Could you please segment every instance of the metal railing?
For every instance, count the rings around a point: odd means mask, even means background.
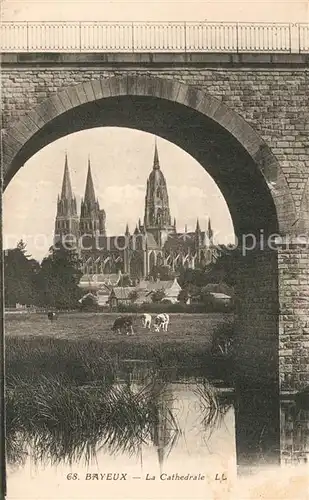
[[[286,53],[309,53],[309,24],[269,23],[224,23],[188,22],[89,22],[2,22],[0,26],[0,52],[263,52]]]

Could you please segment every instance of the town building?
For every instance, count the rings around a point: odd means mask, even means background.
[[[209,218],[207,231],[202,231],[197,217],[195,232],[177,232],[176,219],[172,220],[169,204],[169,198],[166,180],[160,166],[158,150],[156,142],[154,152],[153,165],[147,181],[143,222],[139,220],[133,233],[130,233],[127,223],[124,233],[116,236],[107,236],[105,226],[107,213],[101,208],[96,194],[92,176],[90,158],[88,162],[88,169],[84,196],[81,203],[80,214],[78,214],[76,198],[72,190],[67,155],[65,159],[64,173],[61,193],[58,197],[54,241],[55,245],[60,241],[75,242],[82,262],[83,278],[84,283],[88,282],[93,275],[100,277],[102,284],[107,283],[103,276],[125,274],[135,280],[149,278],[153,272],[163,266],[168,267],[175,276],[184,268],[191,268],[202,267],[216,260],[218,252],[213,242],[213,232]]]

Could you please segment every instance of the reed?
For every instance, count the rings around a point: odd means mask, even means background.
[[[169,447],[173,447],[181,430],[173,415],[170,402],[166,395],[166,383],[161,380],[153,380],[150,384],[142,385],[106,382],[102,385],[86,386],[70,385],[60,378],[42,376],[35,382],[24,381],[20,378],[13,378],[7,390],[7,457],[10,464],[23,464],[30,452],[33,462],[57,464],[62,462],[70,464],[82,461],[88,463],[96,458],[97,454],[101,449],[110,454],[126,453],[130,456],[139,453],[142,443],[157,445],[158,436],[163,428],[169,430]],[[216,424],[219,404],[213,391],[207,401],[208,407],[205,406],[206,398],[200,403],[207,415],[207,429]]]
[[[43,374],[53,377],[61,377],[63,383],[79,385],[96,382],[102,383],[115,381],[118,374],[128,375],[128,369],[125,365],[125,360],[132,359],[143,361],[148,364],[147,370],[152,377],[154,372],[160,371],[167,380],[194,377],[201,377],[208,378],[215,374],[217,363],[211,356],[208,350],[204,350],[200,344],[188,344],[175,341],[167,341],[161,344],[150,345],[140,341],[135,343],[128,338],[113,341],[77,339],[72,340],[40,336],[32,337],[8,337],[6,343],[7,386],[15,385],[14,378],[18,377],[23,380],[34,381]]]

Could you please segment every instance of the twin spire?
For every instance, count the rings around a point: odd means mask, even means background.
[[[68,160],[67,153],[65,153],[65,163],[63,180],[61,194],[61,199],[65,199],[69,200],[73,199],[73,195],[71,182],[69,170],[68,165]],[[90,157],[88,157],[88,168],[85,191],[84,202],[95,203],[95,193],[93,181],[92,174],[91,170]],[[157,144],[157,138],[155,138],[155,147],[153,165],[153,170],[159,170],[160,168],[159,158]]]
[[[92,177],[90,161],[90,156],[88,159],[88,168],[86,184],[84,200],[84,202],[87,202],[91,204],[94,204],[96,200],[95,199],[95,193],[93,181]]]
[[[73,194],[68,164],[68,160],[67,153],[65,153],[65,162],[64,171],[61,194],[61,199],[64,200],[70,200],[70,201],[74,199]],[[84,203],[90,204],[92,206],[96,203],[94,186],[91,169],[90,157],[88,157],[88,167],[86,183],[84,199]],[[153,170],[159,170],[160,168],[159,158],[157,144],[157,138],[155,138],[155,145],[153,165]],[[211,239],[213,236],[213,232],[210,219],[208,221],[208,237]],[[199,221],[197,218],[196,229],[197,233],[201,232]],[[129,229],[127,223],[126,230],[126,234],[129,234]],[[174,218],[174,227],[176,227],[176,221]],[[187,231],[187,226],[185,226],[185,234]]]
[[[73,198],[71,182],[69,170],[68,166],[68,162],[67,153],[65,155],[65,163],[63,180],[61,194],[61,199],[72,200]]]
[[[61,198],[63,200],[73,200],[73,194],[70,176],[68,164],[67,152],[65,155],[65,161],[63,181],[62,183]],[[85,192],[84,201],[85,202],[92,204],[96,203],[95,193],[92,175],[91,169],[90,158],[88,158],[88,170],[87,175]]]

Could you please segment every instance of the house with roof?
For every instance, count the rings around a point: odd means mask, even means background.
[[[123,274],[119,271],[118,273],[102,274],[103,273],[95,274],[84,274],[81,278],[78,286],[83,290],[90,292],[93,291],[97,291],[107,288],[111,289],[116,286],[120,283]]]
[[[131,294],[135,291],[135,287],[113,287],[109,295],[108,302],[111,308],[114,309],[118,308],[119,305],[127,305],[132,304],[132,298]]]
[[[139,285],[135,288],[137,292],[137,299],[133,302],[136,304],[148,303],[152,302],[152,296],[154,292],[161,290],[165,293],[164,299],[168,300],[172,303],[178,302],[178,298],[179,294],[182,289],[179,284],[176,277],[174,280],[167,280],[162,281],[158,280],[154,281],[145,281],[147,280],[140,281]]]

